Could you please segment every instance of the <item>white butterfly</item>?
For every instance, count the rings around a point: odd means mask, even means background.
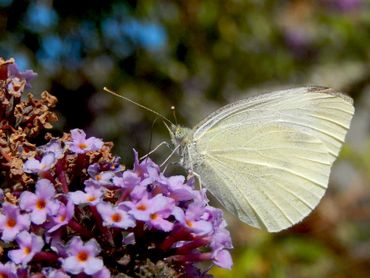
[[[353,99],[329,88],[319,87],[304,87],[287,90],[278,91],[226,105],[210,115],[192,129],[172,124],[168,127],[175,149],[182,158],[181,163],[185,168],[190,170],[200,177],[201,181],[225,208],[249,225],[272,232],[283,230],[297,223],[307,216],[317,205],[327,189],[331,167],[341,148],[354,113]],[[170,121],[155,111],[104,88],[104,90],[152,112],[170,122]]]
[[[169,129],[172,140],[182,158],[181,165],[199,175],[202,183],[221,203],[224,207],[235,215],[242,221],[252,226],[274,232],[285,229],[299,222],[313,210],[323,196],[327,188],[331,167],[337,156],[343,143],[354,112],[353,99],[329,88],[317,87],[305,87],[288,90],[278,91],[226,105],[210,115],[192,129],[171,125]]]

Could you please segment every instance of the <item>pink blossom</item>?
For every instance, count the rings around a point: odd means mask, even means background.
[[[27,191],[23,192],[20,197],[20,208],[32,213],[31,214],[31,221],[36,224],[41,224],[45,222],[47,215],[55,215],[59,207],[59,202],[53,198],[56,193],[55,189],[53,185],[49,180],[45,179],[40,179],[36,184],[36,189],[34,193]]]
[[[44,245],[44,242],[41,237],[36,235],[32,233],[28,233],[27,231],[22,231],[22,232],[18,234],[16,240],[20,248],[16,250],[12,250],[8,252],[8,256],[13,262],[17,264],[21,264],[25,267],[28,262],[30,262],[36,253],[41,251]]]
[[[34,173],[38,174],[42,172],[48,171],[49,169],[53,167],[56,161],[56,158],[54,153],[48,152],[42,157],[41,161],[31,157],[25,162],[23,168],[26,173]]]
[[[154,197],[150,199],[146,195],[140,200],[136,203],[130,202],[125,202],[121,205],[131,208],[130,209],[129,213],[134,216],[136,220],[144,221],[155,228],[160,229],[164,231],[168,231],[172,229],[173,225],[170,221],[166,220],[172,213],[173,208],[175,207],[175,203],[173,199],[166,197],[161,194],[159,194]]]
[[[77,153],[85,153],[91,151],[96,151],[102,148],[103,144],[103,140],[93,137],[86,139],[86,135],[84,131],[80,129],[72,129],[71,132],[72,142],[68,142],[68,145],[71,151]]]
[[[68,224],[68,222],[72,219],[74,211],[74,205],[73,203],[70,199],[66,205],[62,203],[61,202],[57,213],[53,216],[50,224],[51,228],[49,228],[48,232],[51,233],[55,231],[61,227]]]
[[[8,203],[4,203],[2,210],[2,214],[0,214],[0,231],[2,231],[2,235],[1,239],[7,242],[14,240],[18,233],[24,230],[28,230],[30,223],[29,214],[21,214],[18,207]]]
[[[70,192],[69,195],[74,204],[78,205],[79,204],[87,204],[94,205],[98,204],[101,200],[103,196],[103,188],[99,187],[95,185],[90,185],[85,187],[85,192],[81,191]]]
[[[74,274],[78,274],[82,272],[86,274],[91,275],[103,269],[103,261],[95,257],[101,252],[100,247],[94,238],[85,243],[78,237],[73,237],[68,244],[67,251],[68,257],[62,260],[62,266],[65,271]]]
[[[121,208],[112,206],[110,203],[102,202],[97,205],[97,209],[100,214],[101,215],[104,222],[102,223],[106,226],[111,226],[126,229],[131,227],[135,227],[136,223],[135,224],[135,219],[124,210]]]

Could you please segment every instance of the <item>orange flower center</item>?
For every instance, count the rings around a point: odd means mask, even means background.
[[[141,204],[136,207],[138,210],[144,211],[147,210],[147,207],[143,204]]]
[[[6,223],[8,227],[13,228],[16,224],[16,222],[17,224],[16,219],[12,218],[8,218],[7,223]]]
[[[44,209],[46,207],[46,203],[45,200],[41,199],[39,199],[36,204],[36,208],[40,210]]]
[[[78,146],[81,150],[82,148],[82,150],[87,148],[87,144],[83,143],[79,143],[81,144],[78,144]]]
[[[23,250],[24,254],[28,255],[29,253],[30,255],[31,249],[28,247],[24,247]]]
[[[90,196],[86,199],[90,202],[92,202],[96,200],[96,197],[94,196]]]
[[[153,221],[154,220],[158,219],[158,214],[154,213],[150,215],[150,217]]]
[[[96,175],[95,178],[98,182],[99,181],[102,179],[102,176],[100,175]]]
[[[59,221],[61,222],[65,221],[66,217],[66,215],[64,214],[59,216]]]
[[[111,217],[112,221],[115,222],[120,222],[122,218],[121,214],[117,213],[114,213]]]
[[[193,222],[189,220],[185,220],[185,222],[188,227],[192,227],[193,226]]]
[[[77,257],[79,261],[84,262],[88,259],[89,256],[87,252],[86,251],[82,251],[78,253]]]

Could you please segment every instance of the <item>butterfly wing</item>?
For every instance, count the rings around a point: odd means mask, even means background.
[[[354,111],[352,99],[327,88],[308,87],[276,92],[230,104],[213,113],[193,129],[192,143],[187,146],[188,155],[185,162],[192,167],[194,171],[200,175],[202,182],[223,205],[243,221],[253,226],[271,231],[277,231],[287,228],[300,221],[312,211],[326,192],[331,166],[339,152],[350,124]]]

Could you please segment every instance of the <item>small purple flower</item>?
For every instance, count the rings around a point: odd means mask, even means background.
[[[229,249],[233,248],[233,247],[230,234],[229,231],[224,228],[220,228],[215,231],[216,232],[212,235],[211,240],[210,247],[214,250],[226,248]]]
[[[14,263],[10,262],[8,262],[4,264],[0,262],[0,277],[9,278],[17,278],[17,276],[16,267]]]
[[[45,179],[41,179],[37,181],[35,193],[27,191],[23,192],[20,197],[20,208],[32,213],[31,214],[31,221],[36,224],[41,224],[45,222],[47,215],[55,215],[59,207],[59,202],[53,198],[56,193],[55,189],[53,185],[49,180]]]
[[[103,145],[103,141],[100,139],[93,137],[86,139],[86,135],[84,131],[80,129],[72,129],[71,132],[72,142],[67,142],[72,152],[80,154],[85,153],[91,151],[97,151],[101,149]]]
[[[15,206],[8,203],[4,203],[2,210],[2,214],[0,214],[0,231],[2,231],[2,235],[1,239],[7,242],[14,240],[18,233],[24,230],[28,230],[30,223],[29,214],[21,214],[19,208]]]
[[[134,187],[139,185],[141,181],[140,177],[133,171],[129,170],[127,170],[123,172],[121,177],[114,177],[113,180],[113,184],[118,187],[132,190]]]
[[[12,250],[8,252],[8,256],[13,262],[17,264],[21,264],[25,267],[27,263],[31,261],[35,254],[41,251],[44,245],[44,242],[42,238],[32,233],[28,233],[27,231],[22,231],[22,232],[18,234],[16,240],[20,248],[16,250]]]
[[[118,207],[114,207],[109,203],[102,202],[97,205],[97,209],[101,216],[104,222],[102,223],[106,226],[111,226],[126,229],[130,227],[135,227],[136,224],[135,219],[124,210],[123,209]]]
[[[29,158],[24,164],[23,168],[26,173],[34,173],[39,174],[40,172],[44,172],[49,170],[50,169],[55,165],[56,159],[54,153],[49,152],[44,155],[40,161],[34,158]]]
[[[66,205],[62,203],[61,202],[58,210],[55,216],[52,217],[51,228],[49,228],[48,232],[51,233],[55,231],[61,227],[68,224],[71,219],[72,219],[74,212],[74,205],[73,203],[70,199]]]
[[[52,140],[45,145],[38,148],[40,149],[45,153],[53,153],[56,159],[59,159],[63,157],[64,155],[64,150],[61,145],[61,143],[57,140],[53,139],[55,140]]]
[[[21,80],[25,80],[26,82],[26,88],[31,88],[30,81],[36,77],[37,75],[37,73],[36,73],[31,70],[27,70],[23,72],[20,72],[16,64],[14,63],[8,65],[8,78],[18,78]]]
[[[136,220],[144,221],[150,225],[158,229],[165,231],[170,231],[173,227],[173,223],[165,219],[171,215],[173,210],[175,206],[175,201],[162,195],[163,194],[157,194],[154,198],[150,199],[145,195],[141,200],[135,203],[128,201],[122,203],[122,205],[129,207],[130,209],[129,213],[134,216]]]
[[[85,192],[81,191],[70,192],[69,195],[74,204],[78,205],[79,204],[87,204],[94,205],[98,204],[101,200],[104,193],[102,188],[95,185],[90,185],[85,187]]]
[[[202,219],[202,216],[204,212],[204,207],[196,205],[193,202],[187,209],[185,212],[180,208],[178,207],[175,208],[173,214],[177,220],[187,228],[193,232],[201,235],[210,233],[213,229],[213,227],[211,223],[207,221]]]
[[[204,215],[202,217],[203,219],[208,221],[212,223],[212,225],[216,228],[224,228],[228,225],[227,224],[223,218],[223,213],[221,209],[215,208],[210,206],[206,206]]]
[[[215,250],[212,254],[213,262],[220,267],[228,269],[231,269],[232,265],[233,265],[232,260],[232,258],[229,252],[230,251],[228,251],[224,249],[218,249],[220,250]]]
[[[138,153],[134,150],[135,159],[134,162],[134,167],[133,171],[141,178],[141,185],[147,185],[153,183],[159,176],[160,170],[159,166],[152,161],[149,157],[146,158],[140,162],[139,160]]]
[[[158,182],[160,186],[163,193],[167,192],[166,196],[167,195],[176,200],[177,201],[185,201],[190,200],[194,198],[194,191],[190,186],[185,183],[185,177],[183,176],[172,176],[167,178],[162,173],[160,177],[158,180]]]
[[[84,182],[85,185],[88,186],[103,187],[101,186],[107,187],[114,186],[114,185],[111,180],[114,176],[114,173],[110,171],[104,171],[106,172],[102,172],[93,177],[89,179]]]
[[[90,239],[88,242],[84,243],[80,238],[75,236],[70,241],[67,247],[67,251],[68,257],[62,260],[62,268],[66,271],[72,274],[78,274],[82,272],[86,274],[90,275],[94,274],[103,269],[104,265],[102,260],[95,257],[101,252],[100,247],[95,239]]]
[[[85,185],[89,185],[93,184],[103,186],[108,186],[113,185],[112,182],[113,177],[115,176],[115,172],[113,171],[102,171],[100,165],[98,164],[93,164],[89,166],[87,171],[91,178],[85,181]]]
[[[148,193],[148,186],[146,185],[137,185],[139,186],[135,186],[133,189],[129,190],[131,199],[135,201],[142,200]]]

